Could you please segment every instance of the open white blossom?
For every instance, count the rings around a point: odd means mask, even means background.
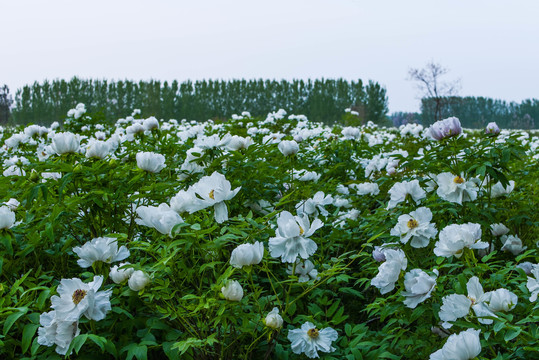
[[[56,310],[40,314],[40,323],[41,327],[38,328],[38,336],[37,341],[39,345],[50,346],[56,345],[56,352],[61,355],[66,355],[70,344],[74,337],[80,334],[80,330],[78,327],[78,319],[74,321],[66,321],[57,318]]]
[[[335,348],[331,346],[333,341],[337,340],[338,336],[337,332],[333,329],[329,327],[319,330],[311,322],[306,322],[298,329],[289,330],[288,334],[288,338],[291,342],[292,351],[296,354],[304,353],[309,358],[318,358],[318,351],[326,352],[327,353],[335,351]]]
[[[313,197],[304,201],[300,203],[296,206],[298,215],[302,215],[304,214],[316,216],[320,213],[322,216],[326,216],[329,214],[325,207],[325,206],[333,204],[334,200],[331,195],[325,195],[323,191],[318,191]]]
[[[498,182],[491,187],[491,196],[492,198],[496,198],[501,196],[510,194],[514,189],[515,187],[515,181],[511,180],[508,185],[504,187],[501,182]]]
[[[405,274],[404,283],[406,291],[403,291],[401,294],[406,297],[404,304],[408,307],[413,309],[420,303],[429,298],[436,284],[437,275],[429,275],[421,269],[413,269]],[[437,270],[434,270],[435,274],[437,274]]]
[[[92,266],[93,262],[100,261],[107,263],[123,260],[130,255],[129,250],[123,245],[118,249],[117,238],[99,237],[87,242],[81,247],[78,246],[73,248],[73,252],[77,254],[80,258],[77,262],[82,268],[86,268]]]
[[[531,294],[530,298],[530,302],[534,302],[536,301],[539,294],[539,264],[534,264],[532,270],[532,275],[535,277],[528,277],[527,279],[527,283],[526,285]]]
[[[505,235],[508,233],[509,233],[509,229],[503,224],[502,223],[498,223],[496,224],[491,224],[490,228],[491,230],[491,234],[496,237],[500,236]]]
[[[323,226],[322,220],[316,219],[311,224],[307,215],[299,216],[294,216],[285,210],[279,214],[277,221],[278,227],[276,231],[276,236],[269,239],[269,250],[272,257],[277,258],[281,258],[282,262],[292,263],[295,262],[298,256],[305,259],[314,254],[317,248],[317,244],[308,237],[313,235],[316,230]]]
[[[522,241],[518,236],[512,235],[506,236],[508,235],[503,235],[501,238],[503,245],[501,249],[503,251],[507,251],[511,253],[516,256],[522,252],[527,249],[527,247],[523,245]]]
[[[165,158],[163,155],[151,152],[140,152],[136,154],[137,166],[141,169],[153,173],[158,173],[166,167],[165,162]]]
[[[475,183],[471,181],[467,181],[461,176],[452,174],[448,172],[445,172],[437,175],[437,182],[438,186],[437,191],[438,196],[444,200],[462,205],[462,202],[467,201],[476,201],[478,189]]]
[[[455,224],[449,225],[440,231],[439,240],[435,245],[434,252],[437,256],[449,257],[454,256],[459,258],[463,255],[464,248],[477,249],[483,249],[488,247],[488,243],[480,241],[482,234],[480,224],[468,223],[459,225]]]
[[[110,297],[113,290],[98,291],[103,282],[103,276],[94,276],[93,282],[85,283],[81,280],[77,278],[67,279],[62,279],[57,289],[59,296],[55,295],[51,297],[52,307],[56,312],[56,318],[63,321],[69,321],[76,322],[83,315],[89,319],[98,321],[104,319],[108,311],[111,310]]]
[[[418,180],[414,180],[410,181],[397,182],[389,189],[390,199],[387,209],[393,208],[398,204],[404,201],[409,194],[413,200],[416,204],[422,199],[426,197],[426,193],[420,186]]]
[[[15,213],[8,206],[4,205],[0,207],[0,229],[8,229],[12,227],[15,223],[16,218],[15,217]]]
[[[450,335],[444,346],[439,350],[430,355],[429,360],[468,360],[473,359],[481,353],[481,345],[479,337],[480,330],[472,329],[468,329],[468,330],[455,334]]]
[[[399,249],[385,249],[384,254],[387,260],[378,267],[379,272],[371,281],[371,285],[377,287],[380,291],[381,294],[385,294],[393,290],[402,270],[402,271],[406,270],[407,264],[407,260],[404,252]]]
[[[297,142],[294,140],[289,141],[287,140],[283,140],[279,143],[278,147],[281,153],[285,156],[295,155],[299,150],[299,146]]]
[[[415,248],[421,248],[426,247],[429,243],[430,239],[435,237],[437,233],[437,230],[434,224],[430,223],[432,219],[432,212],[427,207],[421,207],[408,214],[399,216],[398,221],[395,227],[391,229],[391,235],[400,237],[400,241],[404,244],[411,240],[410,245]]]
[[[297,259],[296,264],[295,273],[293,265],[289,265],[287,271],[288,275],[293,273],[298,276],[298,282],[302,283],[308,281],[312,279],[316,279],[318,275],[318,271],[315,268],[314,264],[309,260],[303,260]]]
[[[58,133],[54,134],[52,141],[51,148],[57,155],[61,155],[67,153],[75,153],[79,151],[80,145],[79,137],[71,132],[65,132],[63,133]]]
[[[151,227],[155,229],[162,234],[172,236],[171,232],[174,226],[184,222],[180,215],[166,204],[161,204],[157,207],[153,206],[141,206],[136,209],[136,213],[140,218],[135,219],[136,223],[140,225]]]

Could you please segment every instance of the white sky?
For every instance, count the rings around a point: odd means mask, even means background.
[[[539,1],[535,0],[370,0],[270,0],[193,0],[189,1],[87,0],[0,0],[0,10],[3,33],[0,57],[0,84],[9,84],[12,93],[22,85],[46,79],[82,77],[138,80],[142,79],[179,80],[250,78],[290,79],[297,78],[337,78],[375,80],[386,87],[391,111],[419,111],[418,91],[413,83],[406,80],[409,67],[421,67],[432,59],[450,69],[447,80],[461,78],[462,84],[461,95],[482,96],[518,101],[527,98],[539,98]]]

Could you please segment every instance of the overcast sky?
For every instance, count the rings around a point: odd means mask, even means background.
[[[35,81],[76,76],[90,78],[183,80],[249,78],[291,79],[296,78],[337,78],[375,80],[387,88],[390,111],[419,111],[418,92],[413,82],[406,80],[409,67],[422,67],[431,59],[450,69],[447,80],[462,79],[461,95],[482,96],[518,101],[528,98],[539,98],[539,0],[413,0],[369,1],[347,0],[240,0],[194,0],[188,1],[156,0],[151,1],[123,0],[64,1],[52,0],[0,0],[1,21],[3,32],[0,59],[0,84],[7,83],[14,94],[16,88]]]

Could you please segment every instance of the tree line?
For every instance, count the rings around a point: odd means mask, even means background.
[[[362,122],[371,121],[379,123],[386,119],[388,108],[388,101],[385,88],[372,80],[365,84],[360,80],[352,81],[340,79],[292,80],[232,80],[228,81],[218,80],[186,81],[181,83],[155,80],[137,82],[126,80],[115,81],[74,78],[68,81],[60,79],[27,85],[16,91],[10,121],[16,124],[38,123],[46,125],[64,119],[69,110],[75,107],[77,103],[84,103],[89,112],[102,111],[112,120],[129,116],[133,109],[140,109],[144,117],[154,116],[163,119],[186,119],[190,120],[227,119],[244,111],[249,111],[252,116],[264,117],[270,112],[283,108],[289,113],[306,115],[310,120],[331,124],[341,122],[346,108],[350,108],[358,112]]]
[[[449,96],[451,97],[423,98],[421,104],[421,121],[424,126],[428,126],[437,120],[453,116],[458,118],[463,126],[469,128],[483,128],[490,122],[495,122],[502,128],[534,129],[539,126],[539,99],[528,99],[518,103],[483,97],[465,97]]]

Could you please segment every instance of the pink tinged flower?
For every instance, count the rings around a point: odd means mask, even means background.
[[[225,177],[225,176],[215,171],[211,176],[204,176],[195,184],[190,187],[188,191],[194,193],[198,198],[196,202],[192,204],[189,213],[191,213],[213,206],[215,219],[218,223],[222,223],[228,220],[228,210],[225,201],[228,201],[235,197],[241,188],[241,186],[233,190],[231,188],[231,184]]]
[[[130,289],[137,292],[145,288],[150,282],[150,277],[144,272],[140,270],[135,270],[130,276],[128,281],[128,285]]]
[[[79,278],[66,279],[62,279],[57,289],[59,296],[51,296],[52,307],[56,312],[57,319],[64,321],[77,321],[84,314],[88,319],[98,321],[104,319],[108,311],[111,310],[110,297],[113,290],[98,291],[102,284],[103,280],[103,276],[94,276],[94,280],[89,283],[83,283]]]
[[[284,140],[279,143],[278,147],[281,153],[285,156],[295,155],[299,150],[299,146],[297,142],[295,140],[287,141],[289,140]]]
[[[53,137],[51,147],[54,152],[59,155],[67,153],[75,153],[79,151],[80,146],[80,142],[78,136],[70,132],[66,132],[64,133],[56,133]]]
[[[461,175],[454,175],[448,172],[445,172],[438,175],[436,181],[438,185],[437,191],[437,195],[444,200],[462,205],[462,202],[467,201],[474,201],[477,197],[478,187],[471,181],[466,181]]]
[[[288,338],[291,342],[292,351],[296,354],[304,353],[308,358],[319,358],[318,351],[329,353],[335,351],[335,348],[331,346],[333,341],[337,340],[338,336],[337,332],[333,329],[329,327],[319,330],[311,322],[306,322],[299,329],[289,330]]]
[[[383,252],[387,260],[378,267],[379,272],[371,281],[371,285],[377,287],[380,291],[381,294],[385,294],[393,290],[400,275],[400,272],[406,270],[407,264],[407,260],[404,252],[399,249],[387,249]]]
[[[406,297],[404,304],[408,307],[413,309],[420,303],[429,298],[436,284],[437,275],[429,275],[425,272],[419,269],[414,269],[405,274],[404,283],[406,291],[403,291],[401,294]],[[437,274],[436,269],[435,272]]]
[[[481,352],[481,345],[479,337],[480,331],[481,330],[469,329],[458,334],[452,334],[447,340],[444,346],[439,350],[430,355],[429,360],[469,360],[478,356]]]
[[[449,257],[454,256],[459,258],[463,255],[464,248],[477,249],[484,249],[488,247],[488,243],[480,241],[481,237],[481,229],[479,224],[469,223],[461,225],[453,224],[448,226],[441,230],[439,236],[439,241],[435,243],[434,253],[438,256]]]
[[[8,229],[12,227],[15,223],[16,218],[15,217],[15,213],[8,206],[4,205],[0,207],[0,229]]]
[[[390,232],[391,235],[400,237],[400,241],[404,244],[411,240],[410,245],[415,248],[421,248],[426,247],[429,243],[430,239],[435,237],[438,232],[434,224],[430,223],[432,219],[432,212],[427,207],[421,207],[409,214],[399,216],[397,225]]]
[[[275,258],[281,258],[282,262],[289,263],[295,262],[298,256],[305,259],[314,254],[317,248],[317,244],[308,237],[313,235],[315,231],[323,226],[322,220],[316,219],[311,224],[307,215],[299,216],[294,216],[286,211],[282,211],[279,215],[277,222],[278,227],[276,231],[276,236],[269,239],[269,247],[270,255]]]
[[[539,264],[534,264],[531,272],[534,277],[528,277],[527,279],[527,283],[526,285],[531,294],[530,298],[530,302],[534,302],[536,301],[539,294]]]
[[[506,236],[508,235],[503,235],[500,240],[504,243],[501,249],[502,251],[506,251],[511,253],[516,256],[522,252],[527,249],[527,247],[523,245],[522,241],[518,236],[512,235]]]
[[[497,135],[500,133],[500,129],[496,123],[497,122],[491,122],[486,126],[485,131],[486,134]]]
[[[438,140],[442,140],[442,139],[460,135],[462,132],[462,128],[459,119],[455,117],[451,117],[446,119],[438,121],[433,124],[427,129],[429,134],[433,139]]]
[[[140,217],[135,220],[137,224],[150,227],[155,229],[162,234],[171,236],[171,232],[174,226],[184,222],[180,215],[166,204],[161,204],[157,207],[153,206],[141,206],[136,209],[137,215]]]
[[[418,180],[413,180],[411,181],[407,181],[399,182],[394,184],[389,191],[390,199],[387,209],[393,208],[398,204],[404,201],[409,194],[413,200],[416,204],[422,199],[426,197],[426,193],[420,186]]]
[[[224,287],[221,288],[221,291],[226,300],[233,301],[240,301],[243,297],[244,293],[242,288],[239,282],[235,280],[229,280]]]
[[[92,266],[94,262],[99,261],[110,263],[123,260],[130,255],[129,251],[124,245],[118,248],[117,239],[105,237],[99,237],[87,242],[81,247],[74,247],[73,252],[77,254],[80,258],[77,262],[82,268],[86,268]]]
[[[40,314],[40,323],[41,327],[39,327],[37,341],[39,345],[50,346],[56,345],[56,352],[61,355],[65,355],[73,338],[80,334],[80,330],[78,327],[78,320],[74,321],[65,321],[57,318],[56,311],[52,311],[45,313]]]
[[[136,154],[137,166],[141,169],[153,173],[158,173],[166,167],[165,162],[165,158],[163,155],[151,152],[140,152]]]
[[[258,264],[260,263],[263,257],[264,251],[264,247],[263,243],[259,242],[255,242],[254,244],[242,244],[237,247],[232,251],[230,260],[230,264],[235,267],[240,269],[244,266],[248,266]]]

